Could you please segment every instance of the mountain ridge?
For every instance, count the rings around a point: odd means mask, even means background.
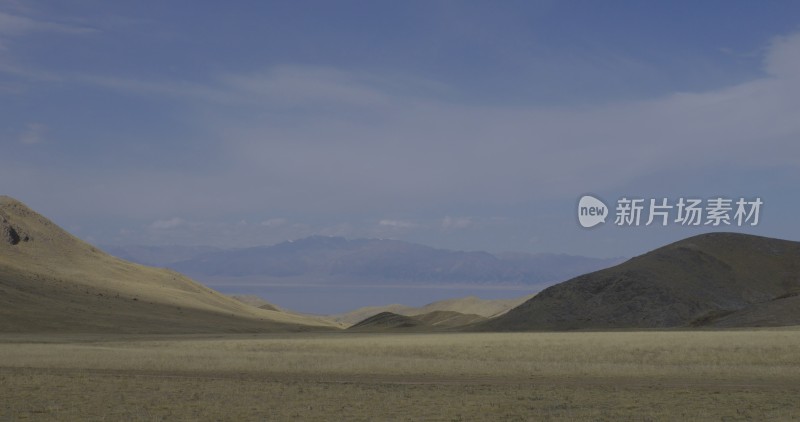
[[[270,246],[262,246],[216,251],[200,254],[191,259],[174,263],[167,267],[203,279],[258,279],[274,281],[307,279],[323,284],[362,283],[379,284],[402,283],[416,284],[429,283],[445,284],[522,285],[538,286],[564,280],[573,276],[619,263],[621,258],[606,259],[554,254],[505,253],[496,255],[481,251],[452,251],[398,240],[378,239],[347,239],[340,237],[313,236],[297,240],[283,242]]]

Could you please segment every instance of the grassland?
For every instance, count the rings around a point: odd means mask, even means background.
[[[336,333],[269,334],[228,336],[117,337],[4,335],[0,337],[0,420],[306,420],[787,420],[800,419],[800,328],[760,330],[661,332],[368,334]]]

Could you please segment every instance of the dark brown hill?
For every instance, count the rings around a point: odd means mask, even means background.
[[[613,267],[577,277],[544,290],[531,299],[501,316],[474,327],[481,330],[504,331],[691,327],[717,326],[729,327],[800,325],[800,308],[797,296],[800,291],[800,243],[796,242],[734,233],[713,233],[692,237],[660,248]]]

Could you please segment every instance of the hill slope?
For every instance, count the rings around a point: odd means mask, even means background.
[[[277,311],[282,311],[279,307],[265,300],[258,296],[254,295],[229,295],[234,299],[247,305],[262,309]]]
[[[113,257],[74,237],[20,202],[5,196],[0,196],[0,332],[95,332],[142,332],[153,333],[243,331],[289,331],[332,326],[328,322],[318,319],[300,317],[279,312],[256,309],[207,288],[173,271],[142,266]]]
[[[396,329],[412,330],[430,328],[429,325],[415,318],[390,312],[381,312],[355,324],[347,329],[351,331],[380,331]]]
[[[451,311],[463,314],[470,314],[488,318],[502,314],[530,299],[533,295],[526,296],[512,299],[499,299],[489,300],[471,296],[433,302],[421,307],[414,307],[397,304],[361,308],[345,313],[327,316],[330,319],[345,324],[354,324],[384,311],[407,316],[414,316],[439,311]]]
[[[622,328],[650,328],[700,326],[727,326],[791,325],[800,324],[800,309],[797,296],[800,291],[800,243],[741,234],[713,233],[693,237],[668,245],[632,259],[614,267],[577,277],[543,290],[533,298],[496,319],[478,325],[476,329],[505,331]]]
[[[438,331],[465,326],[486,320],[486,318],[478,315],[470,314],[466,314],[450,311],[435,311],[413,316],[402,315],[390,312],[381,312],[355,324],[347,329],[351,331],[375,332],[400,330],[403,331],[416,331],[420,332],[431,331]]]
[[[415,315],[413,318],[435,327],[446,328],[459,327],[484,321],[488,318],[479,315],[471,314],[465,314],[453,311],[433,311],[427,313]]]

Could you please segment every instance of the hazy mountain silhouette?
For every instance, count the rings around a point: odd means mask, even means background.
[[[304,279],[324,283],[363,282],[372,284],[389,283],[455,283],[478,284],[520,284],[533,285],[556,282],[584,273],[619,263],[622,259],[600,259],[566,255],[509,253],[495,255],[485,252],[469,252],[440,249],[402,241],[378,239],[360,239],[350,240],[340,237],[314,236],[298,240],[283,242],[272,246],[254,247],[204,253],[188,260],[172,264],[170,268],[198,277],[242,277],[270,279]]]

